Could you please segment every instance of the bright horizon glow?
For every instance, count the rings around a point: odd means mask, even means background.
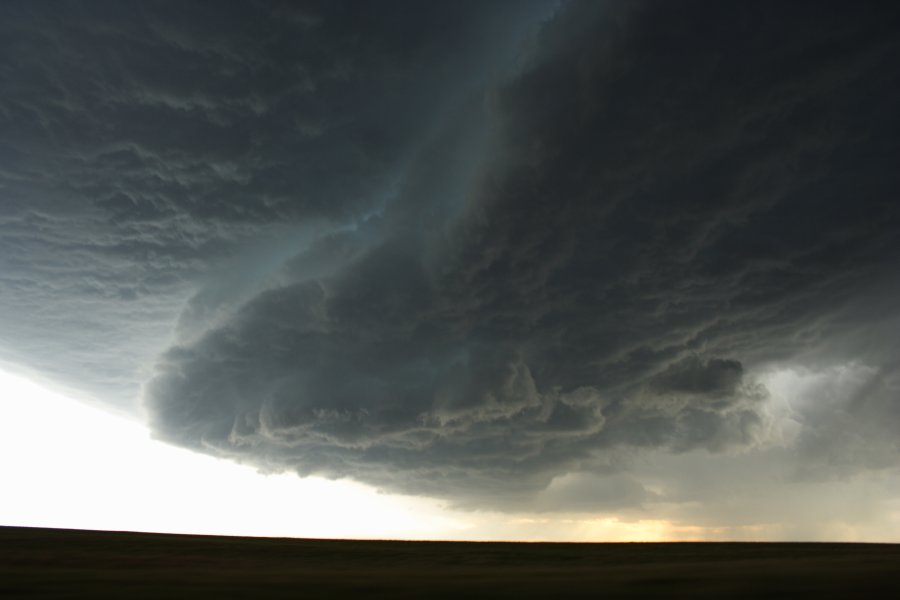
[[[707,540],[774,540],[801,539],[780,521],[765,520],[754,523],[697,523],[662,506],[651,512],[547,513],[510,513],[456,510],[435,499],[386,494],[358,483],[286,474],[261,474],[256,469],[154,441],[145,425],[81,403],[20,376],[0,370],[0,404],[4,417],[0,430],[0,525],[212,535],[313,538],[502,541],[637,542]],[[888,502],[894,509],[877,521],[855,525],[834,520],[826,505],[821,526],[832,541],[895,541],[900,521],[900,500]],[[766,381],[776,393],[800,385],[799,374],[780,373]],[[820,490],[838,506],[858,499],[840,497],[843,488],[837,483]],[[751,500],[764,508],[769,497]],[[778,502],[791,501],[791,496],[778,495]],[[802,494],[792,501],[803,503],[809,499]],[[784,410],[781,400],[772,408]]]
[[[358,483],[284,474],[262,474],[253,468],[165,444],[152,438],[146,426],[63,396],[21,376],[0,370],[0,404],[5,418],[0,430],[0,474],[4,490],[0,498],[0,525],[183,534],[354,539],[411,539],[487,541],[665,541],[684,538],[684,532],[661,518],[624,521],[614,516],[533,515],[458,511],[445,507],[439,500],[386,494]],[[689,528],[686,532],[699,540],[700,528]]]
[[[437,501],[382,494],[361,484],[288,474],[264,475],[251,468],[152,440],[148,430],[140,424],[69,399],[18,376],[0,371],[0,405],[5,416],[0,434],[3,492],[0,496],[0,525],[223,535],[325,538],[380,538],[417,539],[443,537],[466,528],[465,523],[445,515]]]

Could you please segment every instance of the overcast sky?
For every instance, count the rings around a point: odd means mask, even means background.
[[[540,519],[664,523],[674,537],[900,540],[900,5],[890,2],[679,1],[219,2],[9,1],[0,8],[0,365],[63,390],[72,398],[145,425],[159,441],[263,470],[338,479],[440,504],[455,515],[504,515],[530,532]],[[63,438],[38,433],[47,454],[67,452]],[[485,523],[472,537],[517,537]]]

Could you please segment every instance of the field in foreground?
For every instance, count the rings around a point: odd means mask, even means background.
[[[584,596],[610,598],[639,597],[756,597],[779,598],[890,597],[900,587],[900,545],[807,543],[712,543],[562,544],[340,541],[192,536],[0,527],[0,597],[53,598],[164,598],[197,597],[249,598],[316,597],[425,597],[432,598]]]

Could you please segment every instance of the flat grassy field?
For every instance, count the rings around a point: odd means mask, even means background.
[[[404,598],[642,597],[715,598],[859,598],[890,597],[900,591],[900,545],[809,543],[659,543],[603,544],[342,541],[196,536],[0,527],[0,598],[323,598],[346,597]]]

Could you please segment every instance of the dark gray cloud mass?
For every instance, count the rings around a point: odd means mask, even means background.
[[[142,386],[144,407],[158,437],[270,469],[357,479],[393,490],[440,496],[475,505],[561,507],[637,505],[657,496],[624,474],[635,451],[732,451],[770,444],[774,416],[764,374],[779,368],[826,370],[852,364],[857,376],[839,396],[798,407],[790,453],[801,477],[897,466],[900,408],[896,367],[900,334],[900,111],[900,11],[889,3],[781,2],[345,3],[243,3],[7,3],[1,8],[0,43],[8,59],[0,72],[0,333],[4,355],[126,405]],[[567,473],[595,473],[584,480],[559,478]]]
[[[38,4],[15,0],[0,7],[0,52],[5,57],[0,80],[0,174],[3,208],[0,223],[0,261],[3,357],[69,378],[72,373],[104,402],[129,403],[154,356],[171,342],[171,325],[198,284],[229,292],[249,287],[259,275],[303,248],[309,231],[352,224],[385,204],[421,143],[471,87],[512,57],[511,46],[546,5],[461,3],[437,7],[326,2],[302,6],[292,3],[149,2],[128,6],[118,2],[49,2]]]

